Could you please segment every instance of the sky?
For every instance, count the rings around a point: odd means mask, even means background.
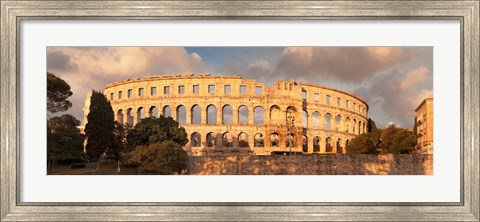
[[[415,109],[423,99],[433,94],[433,47],[47,47],[47,71],[65,80],[71,87],[73,94],[69,99],[73,105],[67,112],[83,122],[83,108],[87,93],[93,89],[102,91],[107,83],[130,78],[173,73],[209,73],[213,75],[236,75],[263,82],[269,87],[278,80],[293,80],[303,82],[309,82],[353,93],[364,99],[369,106],[368,116],[375,120],[377,127],[383,128],[391,124],[406,128],[413,128]]]

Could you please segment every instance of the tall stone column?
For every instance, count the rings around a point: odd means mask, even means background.
[[[233,112],[232,113],[232,124],[237,124],[239,123],[238,119],[239,113],[239,107],[235,106],[232,105]]]
[[[248,119],[247,117],[248,121],[249,126],[250,125],[254,125],[254,118],[255,114],[254,109],[250,110],[248,112]]]
[[[185,123],[187,124],[191,124],[192,122],[192,111],[191,106],[187,105],[183,105],[185,106]]]
[[[216,115],[217,121],[216,120],[217,124],[223,124],[223,122],[222,115],[223,111],[222,107],[218,104],[216,104],[217,110],[217,117]]]
[[[308,151],[309,153],[313,153],[313,141],[314,137],[313,134],[307,134],[308,147]]]
[[[133,116],[133,124],[131,125],[135,126],[138,122],[139,120],[139,116],[138,109],[136,108],[132,110]]]
[[[207,122],[208,110],[206,106],[205,108],[201,110],[201,124],[207,124]]]

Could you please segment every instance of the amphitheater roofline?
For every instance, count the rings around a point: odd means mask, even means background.
[[[222,79],[242,79],[242,77],[238,75],[220,76],[213,76],[209,73],[199,73],[197,74],[189,73],[187,74],[151,74],[144,77],[131,78],[113,82],[105,85],[105,88],[107,88],[127,83],[131,83],[141,81],[165,80],[172,79],[189,79],[202,78],[206,78],[215,79],[213,78]],[[252,79],[250,80],[254,80],[256,79]]]
[[[318,87],[320,88],[329,90],[341,93],[346,94],[355,98],[359,100],[365,104],[368,112],[369,106],[364,99],[357,95],[349,92],[343,91],[333,88],[321,85],[311,83],[301,82],[296,82],[299,84],[307,86]]]

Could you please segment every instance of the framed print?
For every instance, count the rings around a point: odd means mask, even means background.
[[[322,221],[339,220],[382,221],[479,221],[479,63],[479,1],[473,1],[181,1],[8,1],[1,0],[1,221],[171,221]]]

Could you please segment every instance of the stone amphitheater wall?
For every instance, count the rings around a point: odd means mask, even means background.
[[[194,156],[190,157],[187,165],[187,174],[192,175],[433,175],[433,155],[392,154],[384,155],[354,154],[348,155],[298,155],[286,156],[280,155],[262,156],[238,155],[214,156]]]
[[[325,153],[345,153],[345,146],[352,139],[365,131],[368,118],[368,105],[358,96],[327,87],[292,81],[278,81],[268,88],[262,83],[252,79],[243,79],[238,76],[211,76],[207,74],[199,75],[163,75],[119,81],[106,85],[104,93],[111,103],[117,121],[133,125],[143,118],[161,115],[170,116],[181,124],[187,131],[190,142],[184,147],[191,156],[198,156],[221,152],[236,152],[263,155],[281,152]]]

